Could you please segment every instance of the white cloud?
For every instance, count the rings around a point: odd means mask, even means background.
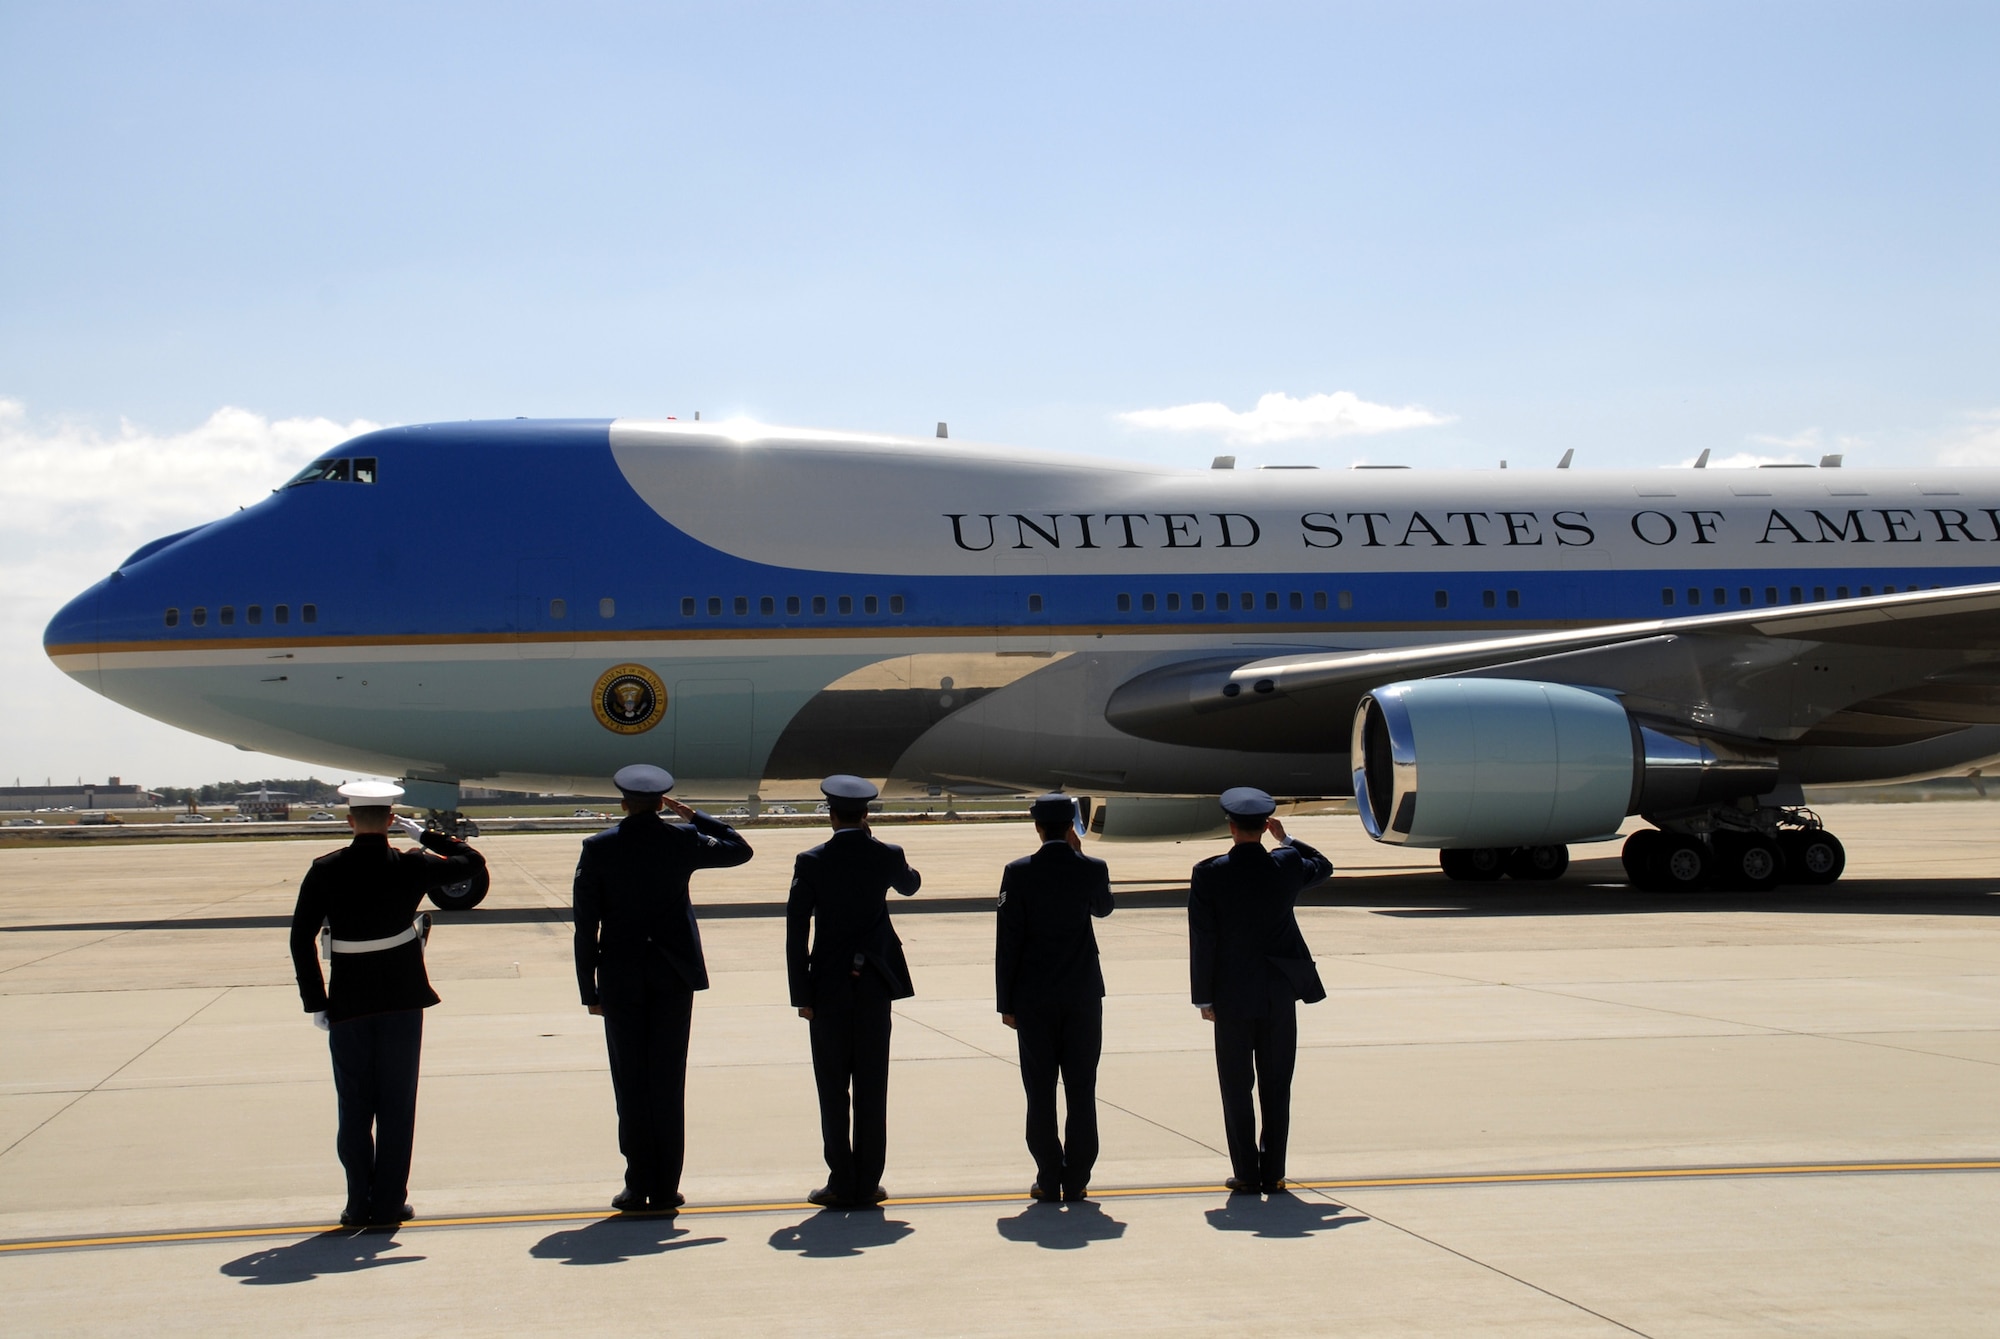
[[[65,601],[100,578],[132,550],[151,539],[212,520],[258,500],[321,452],[377,425],[363,420],[342,425],[323,418],[270,419],[245,409],[222,408],[191,430],[161,433],[124,421],[113,434],[71,421],[33,422],[19,400],[0,398],[0,717],[10,724],[0,743],[0,784],[26,777],[118,774],[150,784],[183,784],[254,771],[268,762],[139,718],[70,682],[45,658],[39,641],[48,620]]]
[[[2000,465],[2000,410],[1987,410],[1966,415],[1966,421],[1948,433],[1938,452],[1939,463],[1952,466]]]
[[[1753,468],[1767,464],[1796,464],[1817,463],[1816,455],[1811,461],[1803,459],[1796,453],[1788,453],[1781,455],[1762,454],[1750,452],[1739,452],[1725,457],[1711,457],[1706,468],[1724,469],[1733,468]],[[1679,461],[1679,467],[1691,467],[1698,457],[1691,456]]]
[[[1348,390],[1295,398],[1282,392],[1265,393],[1250,411],[1233,411],[1220,402],[1202,402],[1165,408],[1131,411],[1117,415],[1119,420],[1134,427],[1180,432],[1218,434],[1233,444],[1254,444],[1372,434],[1449,423],[1452,418],[1415,406],[1396,407],[1367,402]]]

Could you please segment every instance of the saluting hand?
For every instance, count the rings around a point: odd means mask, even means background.
[[[1281,821],[1273,817],[1266,821],[1267,829],[1276,841],[1282,843],[1288,838],[1284,826]]]
[[[683,802],[671,796],[663,796],[664,807],[680,818],[691,821],[695,816],[695,811]]]

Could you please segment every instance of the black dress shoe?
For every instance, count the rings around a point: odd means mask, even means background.
[[[364,1209],[358,1209],[351,1206],[343,1208],[339,1216],[339,1224],[343,1227],[357,1227],[365,1225],[369,1220],[368,1215]]]
[[[669,1212],[686,1204],[685,1196],[678,1192],[669,1192],[664,1195],[653,1195],[648,1197],[648,1206],[656,1211]]]
[[[1086,1187],[1066,1187],[1062,1193],[1062,1201],[1067,1202],[1078,1202],[1085,1201],[1088,1197]]]
[[[1232,1176],[1225,1181],[1225,1185],[1231,1194],[1260,1194],[1260,1183]]]
[[[638,1191],[628,1188],[614,1195],[611,1205],[616,1211],[629,1213],[642,1211],[646,1206],[646,1197]]]
[[[396,1207],[371,1210],[367,1221],[372,1224],[383,1225],[397,1224],[415,1217],[414,1209],[410,1204],[404,1203]]]
[[[829,1185],[814,1189],[805,1196],[807,1202],[822,1208],[832,1208],[843,1207],[844,1203],[843,1198],[835,1192],[834,1188]]]
[[[1028,1193],[1033,1200],[1044,1202],[1055,1202],[1059,1197],[1059,1193],[1045,1189],[1039,1180],[1031,1184]]]
[[[867,1199],[860,1202],[863,1207],[882,1204],[890,1197],[883,1185],[877,1184],[873,1189],[872,1193]]]
[[[1263,1194],[1268,1195],[1286,1193],[1287,1182],[1281,1178],[1262,1182],[1260,1189]]]

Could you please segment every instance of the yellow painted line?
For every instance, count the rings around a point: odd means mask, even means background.
[[[1288,1187],[1301,1190],[1341,1190],[1663,1180],[1711,1180],[1763,1177],[2000,1171],[2000,1159],[1982,1160],[1926,1160],[1841,1163],[1790,1163],[1662,1168],[1629,1168],[1352,1178],[1324,1180],[1287,1180]],[[0,1242],[0,1254],[126,1246],[179,1244],[366,1230],[332,1223],[306,1223],[37,1239]],[[406,1230],[593,1222],[619,1216],[601,1209],[413,1218],[393,1230]],[[881,1208],[1024,1203],[1030,1198],[1023,1191],[890,1197]],[[1226,1188],[1218,1182],[1170,1186],[1091,1188],[1091,1199],[1162,1198],[1222,1193]],[[688,1206],[677,1211],[679,1216],[720,1216],[817,1210],[803,1199]],[[668,1214],[625,1215],[637,1219],[658,1219]]]

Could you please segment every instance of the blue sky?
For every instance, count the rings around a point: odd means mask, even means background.
[[[1118,415],[1214,400],[1242,412],[1271,392],[1425,411],[1431,426],[1244,446],[1273,460],[1547,464],[1573,446],[1581,468],[1845,450],[1852,465],[2000,457],[2000,280],[1993,237],[2000,190],[2000,7],[1972,4],[838,5],[13,4],[0,5],[0,393],[8,449],[63,461],[135,439],[168,443],[200,478],[210,417],[230,406],[262,421],[399,422],[487,416],[745,413],[780,422],[918,432],[945,418],[959,437],[1207,463],[1227,434],[1139,427]],[[0,659],[30,667],[44,612],[94,575],[134,523],[108,482],[95,509],[11,556]],[[119,770],[111,726],[68,767],[40,744],[0,770]],[[216,762],[149,739],[132,773]],[[87,695],[54,675],[45,701],[94,720]],[[7,483],[0,501],[16,518],[45,504]]]

